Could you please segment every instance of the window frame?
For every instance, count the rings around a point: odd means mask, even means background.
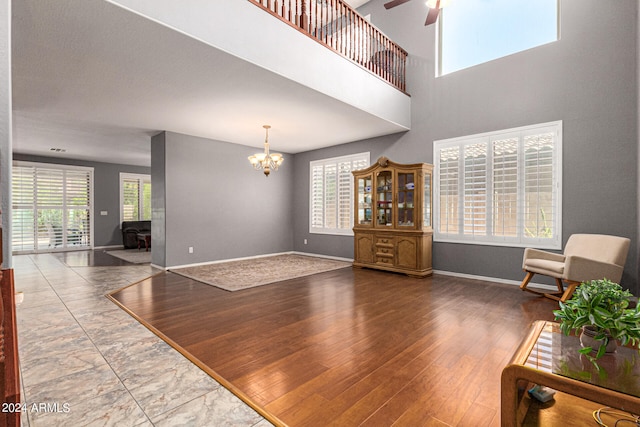
[[[546,249],[562,249],[562,121],[550,122],[454,138],[434,141],[433,148],[434,170],[434,241],[441,242],[516,247],[536,247]],[[487,215],[485,219],[486,233],[475,235],[465,234],[464,221],[464,199],[465,193],[464,156],[460,155],[458,161],[459,166],[454,170],[457,174],[457,217],[458,221],[456,233],[446,233],[441,230],[441,173],[440,150],[453,147],[457,147],[461,153],[465,146],[479,142],[486,143],[486,155],[485,188],[486,196],[485,207]],[[551,188],[551,201],[553,208],[551,221],[553,233],[552,238],[530,237],[526,236],[526,226],[524,222],[525,190],[524,181],[525,165],[524,138],[550,132],[554,133],[551,164],[552,169]],[[517,183],[516,236],[496,236],[492,224],[495,192],[492,142],[514,137],[518,137],[517,162]]]
[[[144,212],[144,183],[147,182],[151,184],[151,174],[138,174],[134,173],[120,172],[119,177],[119,200],[120,228],[125,220],[124,217],[124,184],[125,180],[138,180],[138,218],[130,221],[141,221],[145,220],[142,216]],[[147,219],[151,221],[151,218]]]
[[[354,198],[353,194],[354,190],[354,180],[351,172],[358,169],[353,168],[354,162],[363,161],[367,164],[363,168],[370,166],[370,152],[363,152],[354,154],[310,161],[309,164],[309,234],[323,234],[334,235],[353,236],[354,210]],[[335,199],[336,207],[336,215],[335,222],[339,227],[314,227],[314,167],[323,166],[323,195],[326,181],[326,173],[324,169],[327,166],[335,166],[338,171],[338,165],[348,161],[352,162],[349,173],[352,178],[348,180],[349,204],[349,228],[339,228],[341,222],[339,197],[341,192],[340,189],[339,172],[336,171],[337,180],[336,195]],[[322,205],[324,210],[325,203],[323,199]],[[324,217],[323,224],[327,225]],[[346,191],[343,188],[342,192]]]

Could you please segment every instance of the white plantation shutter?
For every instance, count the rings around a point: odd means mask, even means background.
[[[440,210],[439,215],[439,229],[446,234],[457,234],[459,229],[459,196],[459,184],[458,179],[460,167],[460,148],[456,146],[440,149],[437,158],[440,166],[439,171],[440,192],[439,205]]]
[[[35,169],[36,175],[36,186],[37,238],[37,249],[41,249],[46,246],[53,248],[60,248],[64,247],[64,233],[63,220],[64,216],[63,212],[64,204],[64,169],[54,169],[47,167],[39,167]]]
[[[434,240],[439,241],[450,241],[517,246],[534,246],[546,248],[561,248],[561,211],[562,121],[434,142],[435,176],[435,212],[437,216]]]
[[[353,220],[353,180],[352,171],[364,168],[369,165],[369,152],[354,155],[315,161],[310,162],[310,233],[340,234],[352,234]]]
[[[137,221],[139,214],[139,201],[140,187],[138,179],[128,178],[124,178],[122,181],[122,196],[123,200],[122,207],[122,221]]]
[[[121,222],[128,221],[151,220],[151,179],[150,175],[140,174],[120,173],[120,212]]]
[[[329,164],[324,166],[324,228],[331,229],[337,229],[337,164]]]
[[[464,210],[463,214],[464,222],[464,234],[472,236],[486,234],[487,212],[486,202],[487,202],[487,143],[475,143],[464,146],[464,184],[463,188],[464,200]]]
[[[524,203],[523,212],[526,237],[537,239],[543,239],[553,235],[554,229],[553,219],[557,206],[554,198],[553,151],[553,132],[539,134],[524,136],[523,176],[524,186]]]
[[[352,227],[351,221],[351,215],[353,194],[352,191],[353,185],[352,164],[349,160],[348,162],[339,162],[338,167],[338,192],[337,196],[338,202],[338,211],[337,215],[338,223],[338,228],[343,229],[348,229]]]
[[[517,209],[518,201],[518,146],[519,140],[516,136],[511,138],[501,138],[492,141],[493,179],[493,206],[492,210],[493,216],[493,232],[495,236],[499,236],[507,239],[517,237],[518,225]]]
[[[92,239],[92,204],[93,168],[31,163],[27,162],[15,162],[12,174],[12,236],[12,249],[17,252],[40,252],[58,249],[85,247],[91,247]]]
[[[323,228],[324,222],[324,165],[316,165],[311,167],[311,199],[310,204],[311,208],[310,219],[312,229],[319,229]]]
[[[88,243],[91,230],[91,217],[92,213],[91,206],[91,193],[92,183],[91,176],[85,172],[72,170],[66,172],[66,189],[65,194],[66,200],[67,240],[69,244],[80,245]]]
[[[36,221],[35,220],[35,169],[30,167],[20,167],[14,165],[12,173],[12,251],[31,251],[35,250]]]

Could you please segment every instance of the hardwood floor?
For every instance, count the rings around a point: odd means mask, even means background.
[[[113,293],[112,297],[149,326],[172,341],[182,352],[228,384],[270,417],[273,422],[296,426],[385,426],[450,425],[499,426],[500,373],[534,319],[552,320],[557,303],[522,292],[514,286],[437,275],[424,279],[377,271],[348,268],[236,292],[229,292],[170,273],[164,273]]]

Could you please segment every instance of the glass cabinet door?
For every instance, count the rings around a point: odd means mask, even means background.
[[[364,225],[371,225],[373,217],[372,192],[372,176],[364,176],[366,177],[359,178],[357,183],[358,195],[358,202],[357,219],[356,217],[357,224]]]
[[[423,206],[423,227],[432,227],[432,223],[431,198],[431,174],[427,172],[424,177],[424,183]]]
[[[376,175],[376,196],[377,220],[376,224],[380,226],[392,226],[393,198],[393,192],[392,171],[382,171]]]
[[[415,221],[414,217],[415,211],[414,203],[415,181],[415,172],[398,172],[397,199],[397,213],[398,227],[415,227]]]

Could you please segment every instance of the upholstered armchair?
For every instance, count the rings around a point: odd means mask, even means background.
[[[574,234],[568,239],[563,255],[526,247],[523,258],[523,270],[527,273],[521,284],[520,289],[542,295],[546,297],[564,302],[571,297],[576,288],[581,282],[606,278],[619,284],[622,275],[630,243],[630,239],[615,236],[592,234]],[[558,289],[556,293],[545,293],[530,289],[527,286],[535,274],[547,275],[554,278]],[[563,282],[568,285],[564,290]]]

